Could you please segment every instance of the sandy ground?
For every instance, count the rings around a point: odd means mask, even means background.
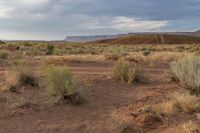
[[[76,75],[86,84],[84,95],[86,102],[85,104],[77,106],[67,104],[40,109],[29,109],[23,108],[11,109],[7,106],[5,97],[3,98],[4,93],[2,92],[0,96],[0,133],[117,133],[121,131],[121,126],[113,117],[113,113],[119,112],[125,108],[136,105],[143,104],[156,103],[162,101],[162,98],[180,89],[177,85],[169,81],[163,74],[165,70],[169,67],[169,63],[154,63],[154,65],[149,66],[149,62],[140,64],[144,68],[146,75],[150,80],[150,84],[129,84],[114,80],[111,75],[113,62],[106,62],[102,63],[66,63],[74,73]],[[171,119],[166,123],[151,128],[147,128],[146,132],[155,133],[184,133],[184,130],[178,126],[183,119],[187,120],[191,118],[191,115],[187,118],[183,115]],[[6,64],[0,64],[0,74],[4,74],[5,69],[9,69]],[[39,63],[32,61],[33,66],[38,70],[37,66]],[[3,83],[5,77],[1,76],[0,79]]]

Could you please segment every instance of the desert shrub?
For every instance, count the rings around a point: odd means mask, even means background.
[[[115,63],[114,67],[113,72],[114,77],[119,80],[131,83],[134,82],[139,81],[143,81],[144,75],[143,76],[143,71],[136,65],[132,67],[130,67],[129,63],[123,60],[124,59],[120,59]]]
[[[62,103],[64,100],[68,100],[73,103],[80,103],[84,100],[83,99],[81,95],[81,91],[82,91],[77,80],[73,75],[71,71],[66,67],[59,67],[52,65],[45,67],[44,70],[45,80],[46,78],[47,90],[48,94],[52,96],[59,97],[59,101]]]
[[[46,55],[52,55],[54,51],[54,45],[50,44],[48,44],[46,50]]]
[[[12,72],[8,73],[6,80],[7,82],[8,89],[11,91],[16,91],[16,88],[19,86],[25,85],[36,86],[38,85],[37,82],[36,78],[27,64],[25,62],[23,63],[15,64],[14,68],[13,68]]]
[[[190,90],[193,93],[200,94],[200,56],[191,56],[179,60],[172,63],[171,62],[170,69],[170,74],[172,79],[176,81],[183,87]]]
[[[0,59],[7,59],[9,55],[8,52],[4,51],[0,51]]]
[[[177,93],[179,92],[172,94],[171,99],[172,100],[174,104],[178,109],[179,110],[186,113],[191,113],[200,111],[200,101],[199,97],[195,96],[196,95],[191,95],[191,94],[187,92],[183,93]]]

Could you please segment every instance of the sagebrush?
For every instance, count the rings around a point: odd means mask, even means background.
[[[81,93],[82,89],[79,85],[79,83],[77,79],[74,76],[68,67],[60,67],[52,65],[51,65],[44,68],[44,73],[46,81],[47,87],[47,91],[49,95],[55,96],[59,97],[60,102],[62,102],[66,99],[71,101],[73,103],[79,103],[83,101]]]
[[[200,94],[200,56],[191,56],[175,61],[170,65],[170,74],[172,79],[176,81],[183,87],[190,90],[193,93]]]

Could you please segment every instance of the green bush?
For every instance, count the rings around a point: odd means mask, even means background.
[[[143,73],[142,69],[141,69],[136,65],[132,67],[130,67],[129,63],[123,60],[124,59],[119,59],[114,66],[113,73],[115,78],[119,80],[131,83],[136,82],[141,82],[145,81],[144,78],[145,80]]]
[[[81,91],[82,91],[77,80],[73,75],[71,71],[66,67],[59,67],[52,65],[51,66],[47,66],[44,70],[44,73],[47,85],[47,90],[48,94],[54,96],[59,97],[59,101],[62,103],[64,100],[68,100],[73,103],[80,103],[84,100],[83,99],[81,95]]]
[[[54,51],[54,45],[50,44],[48,45],[47,46],[46,51],[46,55],[52,55]]]
[[[170,70],[171,78],[175,81],[176,81],[183,87],[190,90],[193,93],[200,94],[200,56],[191,56],[184,58],[177,61],[172,62],[170,66]]]

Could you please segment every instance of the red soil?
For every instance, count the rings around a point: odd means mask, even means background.
[[[80,79],[86,84],[85,95],[84,95],[86,103],[82,105],[76,106],[68,104],[57,106],[41,108],[37,109],[33,108],[24,108],[10,109],[7,105],[4,96],[8,93],[3,91],[0,95],[0,133],[70,133],[115,133],[123,131],[121,125],[117,124],[113,114],[117,114],[124,113],[124,115],[129,114],[130,108],[133,110],[141,106],[161,102],[168,94],[181,89],[176,84],[169,82],[163,74],[168,67],[168,63],[155,63],[154,67],[147,69],[147,63],[140,64],[145,68],[145,72],[151,82],[148,84],[135,84],[133,85],[116,81],[111,76],[113,62],[106,62],[104,63],[69,63],[67,64]],[[163,132],[177,132],[184,133],[183,129],[178,126],[183,120],[187,120],[191,118],[191,116],[180,115],[179,117],[169,118],[168,122],[152,127],[147,127],[143,130],[146,132],[158,133]],[[6,67],[1,65],[0,72],[4,72]],[[1,77],[1,81],[4,81],[3,77]],[[36,63],[35,69],[38,70]],[[40,89],[44,89],[41,86]]]

